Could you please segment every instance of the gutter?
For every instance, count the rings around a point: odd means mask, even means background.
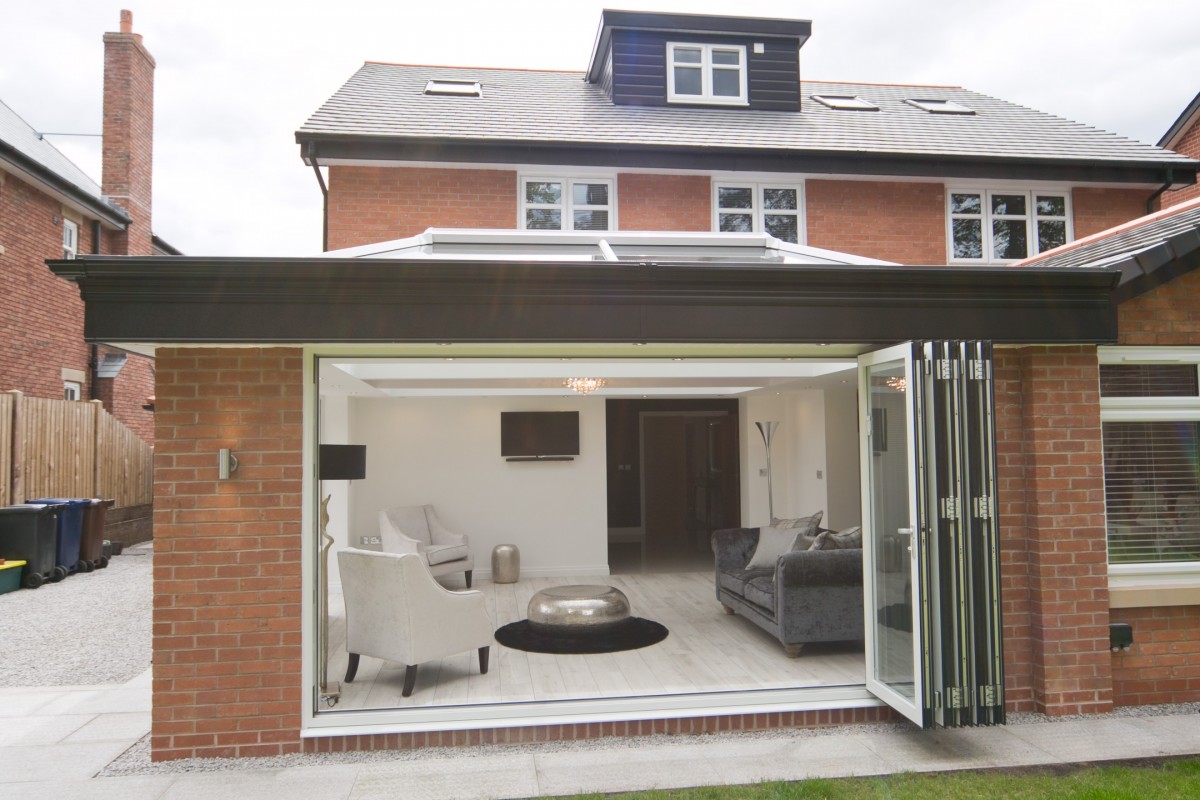
[[[94,216],[106,222],[115,228],[125,229],[132,220],[120,210],[100,199],[11,146],[0,140],[0,159],[7,162],[22,172],[49,187],[54,191],[69,197],[85,208]]]
[[[328,241],[329,217],[328,213],[329,203],[329,192],[323,176],[320,172],[316,151],[317,147],[315,141],[308,141],[307,146],[307,157],[310,162],[318,181],[323,197],[322,232],[322,252],[328,252]]]

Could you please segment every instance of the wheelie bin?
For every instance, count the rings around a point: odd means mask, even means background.
[[[107,567],[109,559],[104,552],[104,531],[107,511],[116,501],[93,498],[87,501],[88,505],[83,507],[83,514],[80,553],[81,560],[92,562],[93,567],[98,569]]]
[[[83,500],[63,498],[46,498],[27,501],[36,505],[53,505],[61,507],[56,532],[56,565],[65,569],[68,575],[78,572],[90,572],[94,570],[94,563],[80,559],[80,546],[82,534],[83,509],[90,504],[90,500]]]
[[[56,566],[56,532],[59,507],[43,505],[15,505],[0,508],[0,555],[7,559],[27,561],[21,583],[25,588],[36,589],[45,582],[61,580],[67,573],[65,569]]]

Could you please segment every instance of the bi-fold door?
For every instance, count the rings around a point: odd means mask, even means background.
[[[859,374],[866,630],[867,685],[871,691],[918,725],[952,727],[1003,723],[1004,718],[998,525],[997,517],[991,344],[984,342],[940,341],[908,343],[861,356]]]

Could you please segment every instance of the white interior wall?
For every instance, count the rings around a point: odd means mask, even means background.
[[[335,539],[330,551],[331,566],[334,561],[333,553],[349,544],[350,504],[351,481],[323,481],[320,487],[322,495],[331,497],[328,507],[330,518],[326,531]],[[324,444],[359,444],[363,442],[350,439],[349,398],[341,395],[322,396],[320,407],[320,430],[319,441]],[[341,585],[336,568],[330,568],[330,582],[334,585]]]
[[[861,523],[861,482],[859,468],[858,416],[857,388],[852,377],[847,385],[825,390],[825,453],[827,498],[828,506],[824,526],[835,529],[842,529]]]
[[[769,524],[766,453],[756,422],[774,420],[780,423],[774,435],[771,452],[775,517],[784,518],[813,514],[816,510],[828,510],[826,456],[826,417],[824,392],[817,390],[754,394],[743,399],[741,410],[742,490],[742,524],[747,527],[757,527]]]
[[[477,573],[483,578],[491,574],[491,551],[496,544],[516,544],[520,550],[522,576],[607,575],[607,529],[605,407],[603,398],[457,397],[453,398],[352,399],[350,432],[355,442],[367,443],[367,478],[352,485],[352,529],[354,536],[378,533],[378,511],[387,506],[433,504],[444,526],[469,536]],[[568,411],[580,411],[580,456],[565,462],[506,462],[500,455],[500,411]]]

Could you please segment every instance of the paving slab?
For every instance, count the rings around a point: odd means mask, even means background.
[[[0,725],[0,747],[44,745],[57,743],[64,740],[82,727],[95,719],[95,715],[56,715],[54,716],[33,716],[6,718]]]
[[[90,720],[67,736],[64,741],[76,742],[123,741],[131,746],[151,730],[151,714],[147,712],[130,712],[128,713],[107,713],[94,715]]]
[[[350,800],[393,800],[402,796],[406,800],[503,800],[541,796],[533,756],[521,753],[492,756],[438,758],[419,761],[401,761],[361,764]]]
[[[56,744],[0,747],[0,787],[0,796],[4,796],[8,790],[6,785],[27,782],[41,782],[43,790],[52,789],[55,784],[61,781],[81,780],[91,777],[128,747],[128,742],[62,743]]]
[[[213,800],[217,798],[251,798],[258,800],[345,800],[349,797],[359,770],[358,765],[325,765],[268,769],[253,769],[203,773],[189,773],[178,775],[160,796],[161,800]],[[393,787],[393,798],[412,796],[398,787]]]
[[[2,793],[5,800],[159,800],[175,780],[175,776],[123,776],[119,777],[86,780],[56,781],[51,784],[39,783],[5,784]]]

